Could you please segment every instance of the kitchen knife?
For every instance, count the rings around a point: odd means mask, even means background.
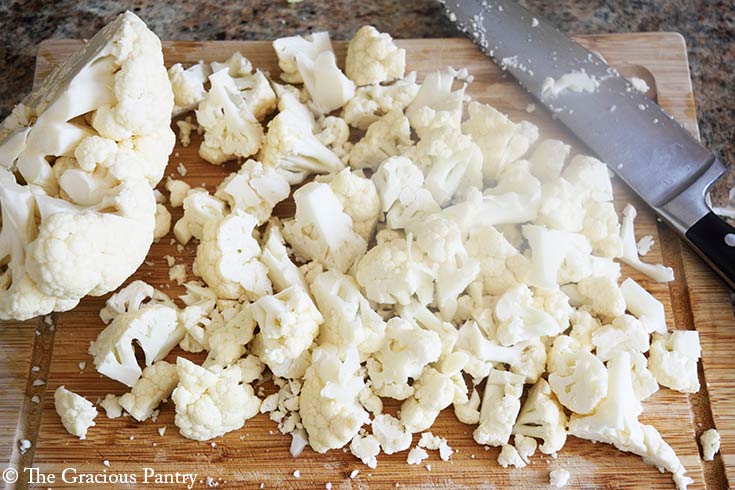
[[[727,171],[723,163],[712,153],[696,141],[689,132],[596,55],[570,39],[547,21],[533,14],[512,0],[443,0],[449,18],[473,39],[485,53],[515,78],[581,140],[691,245],[731,288],[735,288],[735,229],[715,215],[707,205],[705,196],[712,184]]]

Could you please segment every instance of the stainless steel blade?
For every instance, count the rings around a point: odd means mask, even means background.
[[[604,161],[638,194],[650,205],[669,220],[683,234],[710,211],[704,201],[705,190],[727,170],[712,153],[697,142],[688,131],[640,92],[596,55],[570,39],[552,25],[510,0],[444,0],[450,19],[454,21],[473,38],[483,51],[514,77]],[[548,77],[555,80],[572,72],[583,72],[599,84],[592,92],[565,90],[557,94],[543,88]]]

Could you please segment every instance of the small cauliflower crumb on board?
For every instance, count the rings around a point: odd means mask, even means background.
[[[272,394],[265,408],[249,406],[249,414],[238,413],[236,418],[221,426],[228,430],[241,424],[246,415],[258,414],[244,422],[244,426],[205,442],[191,441],[182,437],[175,419],[186,420],[188,435],[210,436],[213,432],[197,424],[195,415],[199,409],[195,402],[186,406],[186,413],[176,413],[173,398],[182,400],[186,391],[165,395],[157,408],[161,411],[155,423],[150,420],[139,425],[130,415],[109,420],[98,406],[101,414],[86,434],[90,446],[79,444],[64,431],[47,400],[41,405],[35,405],[44,411],[37,439],[30,437],[36,461],[47,469],[55,470],[71,464],[82,470],[100,471],[100,455],[91,449],[104,447],[103,456],[111,461],[144,462],[160,472],[172,465],[177,465],[198,473],[199,488],[218,484],[222,488],[259,488],[275,488],[282,485],[291,488],[340,488],[361,483],[377,488],[395,487],[398,481],[401,488],[448,487],[477,487],[491,480],[497,488],[549,488],[549,471],[555,468],[565,468],[574,475],[565,488],[573,489],[611,485],[623,487],[674,488],[670,474],[660,474],[654,467],[644,464],[639,456],[621,453],[608,444],[595,444],[571,436],[553,460],[546,450],[558,443],[558,433],[551,422],[541,429],[535,428],[536,414],[523,412],[526,395],[516,399],[510,384],[497,385],[497,395],[510,410],[516,407],[525,424],[524,435],[537,438],[538,447],[524,469],[502,468],[497,462],[501,447],[491,447],[485,451],[473,440],[473,433],[479,422],[489,429],[493,417],[503,415],[483,413],[481,409],[485,383],[478,385],[478,402],[473,408],[471,400],[460,411],[461,416],[475,420],[468,426],[458,421],[451,403],[433,420],[431,404],[418,397],[408,395],[410,424],[418,430],[405,444],[401,431],[391,430],[385,422],[380,436],[387,446],[400,448],[398,452],[388,456],[383,450],[377,456],[377,467],[373,469],[366,466],[349,451],[351,438],[345,442],[346,452],[338,449],[320,455],[307,445],[295,460],[290,453],[293,441],[297,440],[295,451],[300,451],[299,439],[279,431],[279,427],[292,430],[304,422],[293,417],[299,406],[300,393],[322,392],[350,393],[349,403],[340,398],[333,413],[336,419],[343,414],[360,414],[355,405],[363,405],[372,419],[376,410],[395,416],[403,403],[393,400],[372,398],[352,381],[359,377],[344,356],[344,349],[338,356],[325,351],[321,362],[333,368],[332,375],[306,375],[309,384],[276,386],[272,381],[258,382],[261,372],[300,370],[298,353],[304,346],[294,342],[267,359],[266,366],[257,357],[247,361],[247,353],[231,348],[242,331],[224,330],[215,336],[205,337],[192,327],[190,335],[182,340],[188,351],[177,347],[164,358],[175,366],[177,356],[183,356],[199,365],[221,359],[242,358],[237,366],[243,379],[248,379],[261,400]],[[466,40],[442,40],[441,55],[433,56],[438,44],[435,40],[398,40],[398,46],[406,49],[406,74],[414,70],[418,71],[416,82],[421,83],[430,72],[452,66],[456,69],[467,67],[474,79],[465,92],[509,116],[511,122],[529,121],[539,128],[539,139],[556,138],[571,144],[576,143],[538,103],[529,111],[525,110],[533,101],[508,79],[503,79],[500,71]],[[100,378],[86,349],[104,326],[98,316],[106,298],[86,298],[75,311],[54,316],[58,327],[55,336],[47,387],[35,387],[35,394],[64,384],[93,401],[110,393],[121,395],[133,389],[106,378]],[[292,254],[288,241],[289,234],[307,235],[319,226],[319,222],[307,216],[301,222],[303,226],[281,226],[277,228],[255,227],[253,237],[261,242],[268,240],[269,262],[279,276],[269,277],[273,294],[281,294],[282,285],[302,281],[310,284],[314,277],[322,277],[319,282],[322,292],[311,299],[326,320],[330,320],[328,335],[339,338],[349,332],[334,299],[338,295],[329,292],[337,290],[353,295],[354,288],[341,272],[331,276],[319,276],[318,267],[299,269],[291,268],[282,259],[282,253]],[[163,256],[168,255],[175,257],[175,264],[185,264],[188,281],[198,277],[192,268],[200,239],[208,233],[202,225],[198,230],[196,213],[188,212],[192,217],[185,227],[180,226],[177,236],[174,225],[182,218],[187,205],[179,193],[180,202],[166,204],[172,216],[172,233],[153,245],[147,258],[153,265],[144,264],[133,278],[145,281],[183,306],[178,297],[188,292],[169,275],[169,266]],[[695,483],[688,488],[699,490],[704,488],[704,479],[695,432],[691,420],[701,420],[689,404],[687,395],[662,388],[644,402],[645,407],[644,422],[656,427],[681,459]],[[639,65],[658,75],[657,66],[674,66],[674,72],[683,74],[684,64],[659,57],[661,46],[673,50],[673,38],[657,34],[647,39],[606,36],[582,38],[591,46],[602,53],[608,61],[621,67],[625,75],[643,77],[640,72],[629,67]],[[167,68],[179,61],[186,68],[202,60],[206,63],[214,61],[223,62],[238,49],[249,59],[253,67],[277,77],[280,70],[270,42],[185,43],[163,43]],[[187,184],[197,191],[203,182],[210,196],[215,196],[223,180],[240,169],[240,165],[232,162],[215,165],[206,162],[197,154],[205,135],[191,130],[189,146],[183,147],[178,140],[165,175]],[[652,235],[656,245],[642,260],[647,263],[672,265],[679,253],[671,237],[658,231],[654,217],[614,178],[615,208],[619,216],[626,203],[632,202],[639,212],[634,226],[636,238]],[[632,277],[656,298],[662,301],[666,322],[670,329],[690,327],[692,322],[671,306],[681,304],[681,291],[666,284],[655,283],[639,272],[623,265],[623,277]],[[263,318],[278,318],[266,329],[275,335],[288,328],[274,312],[286,311],[287,305],[297,305],[305,311],[309,310],[306,299],[287,294],[282,296],[277,308],[273,305],[258,305]],[[371,208],[370,196],[346,194],[347,184],[342,181],[322,181],[319,177],[317,189],[330,188],[338,203],[360,202],[363,207],[353,206],[352,211],[354,217]],[[693,128],[694,121],[681,110],[690,95],[671,92],[670,86],[655,84],[648,93],[664,95],[668,110],[683,120],[688,127]],[[594,345],[615,339],[616,331],[626,328],[634,332],[633,327],[621,321],[599,338],[591,335],[588,318],[579,318],[576,338]],[[59,60],[79,44],[68,41],[54,41],[41,46],[39,74],[47,73],[49,53]],[[359,332],[358,359],[372,348],[371,328],[383,321],[379,314],[370,316],[366,307]],[[421,434],[428,431],[447,440],[446,446],[427,439],[425,445],[439,448],[426,451],[429,457],[414,465],[407,465],[408,453],[418,445]],[[507,242],[517,248],[526,237],[500,225],[498,235],[478,236],[475,243],[478,251],[491,239],[500,244]],[[334,121],[323,122],[325,131],[318,137],[339,151],[350,152],[350,141],[340,143],[340,125]],[[349,250],[360,250],[361,233],[370,234],[371,226],[369,212],[365,212],[359,232],[334,236]],[[695,320],[714,313],[722,316],[727,301],[714,293],[714,304],[692,304]],[[452,377],[443,375],[451,372],[453,359],[449,357],[446,362],[430,363],[435,371],[424,377],[445,383]],[[270,213],[270,205],[260,198],[252,202],[231,200],[249,213]],[[340,265],[343,258],[324,248],[307,247],[308,253],[318,256],[324,263]],[[443,199],[449,185],[436,178],[427,180],[425,185],[433,199]],[[195,308],[204,308],[208,300],[204,291],[188,291],[189,299],[187,304],[195,321]],[[235,374],[210,373],[214,376],[191,369],[185,375],[211,379],[214,384],[226,385]],[[417,384],[382,376],[383,386],[372,390],[403,390]],[[290,198],[275,205],[273,215],[285,218],[293,216],[295,206]],[[372,461],[370,441],[364,437],[374,433],[375,427],[365,426],[366,432],[356,452],[363,455],[366,461]],[[410,118],[426,134],[431,132],[429,115],[421,111],[412,111]],[[402,315],[425,322],[427,331],[441,326],[430,323],[423,311],[406,308]],[[338,66],[344,70],[346,43],[332,40]],[[342,84],[336,94],[320,93],[320,103],[327,105],[334,102],[334,98],[350,91],[348,84]],[[422,152],[421,161],[427,166],[436,164],[432,152],[441,149],[421,147],[416,150]],[[651,389],[652,378],[636,375],[634,389],[643,392]],[[543,413],[553,413],[549,407],[549,396],[544,397],[544,390],[539,388],[536,404]],[[247,179],[232,179],[232,189],[265,189],[251,184]],[[711,353],[712,337],[700,331],[704,355]],[[442,356],[448,347],[427,339],[421,343],[436,349],[437,356]],[[487,376],[488,366],[476,361],[473,372],[482,379]],[[442,305],[443,311],[460,310],[467,306],[461,303],[454,305],[449,297]],[[249,404],[252,400],[248,391],[236,389],[234,398]],[[394,69],[374,68],[366,76],[390,76]],[[457,342],[471,342],[475,334],[486,335],[481,329],[476,332],[467,330]],[[509,339],[518,334],[511,330],[512,317],[505,317],[503,329]],[[399,201],[391,218],[400,221],[407,213]],[[73,442],[74,451],[64,449],[63,456],[56,442],[63,439]],[[630,356],[633,373],[645,374],[637,357]],[[597,284],[589,284],[579,292],[593,299]],[[215,398],[213,389],[197,396],[201,404]],[[426,226],[423,236],[416,238],[424,244],[430,244],[432,236]],[[394,325],[391,330],[399,343],[404,326]],[[175,117],[172,128],[179,131],[175,121],[184,120],[188,115],[195,122],[194,112]],[[226,249],[228,254],[237,257],[239,248],[247,256],[247,246]],[[709,377],[711,395],[723,380]],[[201,384],[187,381],[183,386],[192,391],[201,390]],[[80,359],[90,359],[87,368],[80,374],[77,364]],[[410,367],[423,368],[421,356],[417,354]],[[336,432],[322,442],[328,446],[340,438]],[[169,200],[171,192],[165,188],[166,177],[158,187]],[[508,444],[516,443],[514,449],[522,459],[520,445],[512,435]],[[203,203],[191,203],[189,207],[198,207],[197,211],[204,213],[208,210]],[[281,188],[270,180],[268,188],[277,196]],[[171,242],[171,237],[189,236],[187,243]],[[733,317],[717,317],[720,325],[729,325]],[[615,304],[598,301],[597,308],[615,308]],[[490,440],[498,435],[484,429],[481,436]],[[398,55],[386,52],[371,59],[390,58]],[[498,171],[506,162],[500,159],[490,172]],[[549,224],[560,217],[548,210]],[[227,194],[223,189],[219,198],[229,206]],[[550,437],[546,440],[540,435],[528,434],[535,429]],[[431,393],[430,398],[444,404],[444,398]],[[200,342],[211,343],[210,352],[203,350]],[[385,103],[385,97],[375,92],[370,95]],[[297,167],[288,179],[300,179]],[[251,264],[255,271],[247,277],[258,278],[257,265]],[[555,301],[555,297],[547,297],[543,299],[549,306]],[[224,270],[221,275],[229,277],[238,272]],[[214,253],[220,253],[226,248],[213,245]],[[583,150],[578,146],[573,146],[571,156]],[[698,283],[687,276],[689,286],[696,287]],[[396,147],[406,142],[398,137],[394,142]],[[207,156],[213,160],[218,154],[214,149]],[[260,156],[242,157],[243,162],[250,158],[261,161]],[[382,235],[381,239],[391,242],[395,237]],[[426,382],[425,389],[429,392],[435,384]],[[377,108],[381,117],[391,111]],[[473,157],[470,145],[466,144],[470,161]],[[156,408],[149,403],[144,406],[147,412]],[[185,176],[177,169],[180,161],[184,168]],[[536,305],[526,304],[527,311],[533,311]],[[404,124],[399,117],[387,121]],[[570,376],[561,376],[564,382],[572,382]],[[164,437],[158,432],[164,427],[168,427]],[[677,268],[677,284],[683,271]],[[354,89],[358,95],[364,93],[359,86]],[[501,425],[513,429],[512,421]],[[723,439],[723,454],[727,449],[727,441]],[[552,461],[553,467],[542,463],[547,459]],[[174,191],[181,192],[182,186],[174,185]],[[30,367],[28,363],[22,376],[28,374]],[[400,366],[402,372],[409,372],[409,367]],[[227,151],[226,147],[216,147],[216,151]],[[665,372],[660,377],[669,382]],[[379,45],[380,41],[376,39],[369,42]],[[259,343],[256,329],[254,342]],[[217,466],[217,471],[212,470],[214,460]],[[522,301],[523,291],[516,296]],[[254,279],[251,288],[259,285]],[[229,310],[228,315],[241,313]],[[434,423],[423,427],[427,420]],[[394,148],[386,149],[390,152],[398,151]],[[352,135],[359,134],[353,127]],[[217,216],[216,210],[208,216]],[[438,246],[432,253],[441,251]],[[118,432],[123,436],[113,438]],[[281,198],[273,197],[275,203]],[[451,141],[463,142],[460,138]],[[302,318],[313,318],[306,314]],[[664,76],[671,76],[666,70]]]

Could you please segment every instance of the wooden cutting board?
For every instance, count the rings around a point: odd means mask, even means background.
[[[98,314],[105,298],[88,298],[72,311],[54,316],[55,329],[42,322],[6,323],[0,329],[0,374],[4,388],[0,409],[0,457],[16,468],[35,466],[44,474],[56,474],[57,484],[29,485],[33,487],[91,488],[87,485],[60,483],[62,470],[73,467],[78,473],[135,474],[140,484],[148,467],[157,473],[198,472],[196,487],[205,488],[207,476],[226,488],[316,488],[324,488],[328,481],[336,488],[419,488],[548,488],[550,469],[566,468],[572,475],[568,488],[674,488],[669,474],[661,474],[635,456],[621,453],[609,446],[571,438],[556,460],[538,453],[524,470],[502,469],[496,462],[498,448],[483,449],[472,441],[472,427],[461,425],[449,409],[443,413],[431,431],[446,438],[457,453],[446,463],[433,451],[426,465],[407,466],[405,453],[379,457],[379,467],[373,471],[342,450],[319,455],[308,449],[296,460],[288,454],[290,437],[279,434],[275,424],[262,414],[247,422],[243,429],[208,442],[189,441],[179,435],[173,423],[173,404],[163,404],[157,421],[137,424],[129,418],[107,419],[102,412],[84,442],[66,434],[53,407],[53,391],[62,384],[94,401],[108,393],[123,394],[124,387],[97,374],[86,350],[103,326]],[[691,489],[724,488],[735,482],[735,404],[730,398],[735,382],[735,361],[730,353],[735,339],[735,322],[728,294],[722,283],[667,229],[657,224],[651,213],[621,185],[616,182],[616,204],[619,210],[628,202],[634,202],[640,211],[637,227],[639,237],[650,233],[657,240],[646,261],[664,262],[675,269],[677,280],[667,285],[655,284],[626,268],[625,273],[640,281],[664,303],[671,328],[700,330],[703,350],[701,393],[689,396],[663,389],[645,403],[644,420],[655,425],[678,454],[695,482]],[[684,39],[676,33],[579,36],[578,40],[601,55],[625,74],[644,78],[652,88],[650,95],[694,134],[698,133]],[[408,69],[418,71],[420,79],[431,70],[448,66],[468,67],[475,79],[468,92],[474,97],[491,104],[517,120],[526,119],[540,126],[543,137],[559,137],[575,141],[545,110],[526,111],[530,98],[469,42],[462,39],[400,40],[407,51]],[[166,63],[223,60],[238,49],[258,67],[278,74],[276,59],[268,42],[164,42]],[[170,254],[186,264],[190,278],[195,247],[192,243],[179,253],[168,235],[152,247],[147,263],[134,275],[175,296],[183,290],[169,280],[164,255]],[[188,170],[184,180],[195,186],[204,185],[210,190],[236,166],[217,167],[206,164],[197,157],[198,135],[187,149],[177,145],[166,173],[180,179],[175,169],[181,161]],[[81,45],[78,41],[51,40],[40,44],[35,79],[42,79],[52,67]],[[722,455],[713,462],[701,462],[696,437],[715,423],[722,436]],[[18,450],[17,439],[29,438],[34,446],[22,456]],[[344,56],[344,43],[334,43],[340,57]],[[18,483],[18,488],[28,487],[27,474]],[[150,483],[152,488],[183,487]],[[288,213],[293,207],[284,204],[278,211]],[[355,479],[348,478],[353,469],[361,471]],[[164,426],[169,428],[162,438],[157,429]],[[31,402],[32,395],[40,396],[40,404]]]

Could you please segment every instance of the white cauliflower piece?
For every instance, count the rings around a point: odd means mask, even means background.
[[[469,119],[462,124],[462,131],[469,135],[478,144],[483,155],[483,176],[488,183],[499,179],[508,165],[524,156],[530,147],[538,139],[538,128],[529,122],[514,123],[505,115],[488,105],[477,102],[473,102],[468,105]]]
[[[156,204],[155,225],[153,235],[156,242],[161,238],[168,234],[171,228],[171,215],[167,208],[162,204]]]
[[[409,383],[409,379],[418,379],[426,365],[439,359],[442,346],[440,337],[436,332],[423,329],[419,326],[403,319],[396,317],[389,320],[386,325],[386,339],[381,349],[368,359],[367,364],[368,373],[373,386],[373,390],[376,394],[401,400],[408,398],[414,393],[414,388]]]
[[[246,351],[245,346],[253,339],[256,323],[248,304],[236,303],[231,306],[222,305],[211,314],[212,321],[208,325],[205,333],[206,339],[205,343],[209,355],[202,366],[209,367],[214,364],[229,366],[243,356]]]
[[[366,168],[376,168],[384,161],[393,156],[397,156],[405,152],[413,143],[411,139],[409,121],[400,110],[395,109],[389,112],[371,124],[362,139],[355,144],[350,153],[349,160],[350,166],[357,169]]]
[[[357,263],[355,277],[369,300],[384,304],[409,304],[415,295],[421,304],[428,304],[433,296],[433,272],[424,262],[422,252],[414,247],[410,237],[399,236],[383,241],[378,240],[378,244],[367,252]]]
[[[531,268],[527,280],[530,285],[541,288],[556,289],[559,284],[565,284],[571,282],[577,282],[591,275],[593,271],[593,265],[590,258],[591,250],[590,244],[584,236],[580,234],[551,229],[536,225],[523,225],[522,230],[523,236],[527,239],[531,252]]]
[[[326,271],[317,274],[311,281],[311,292],[324,318],[324,323],[320,330],[319,341],[322,345],[326,343],[334,345],[342,356],[351,347],[357,348],[361,360],[365,360],[373,353],[381,348],[385,340],[385,322],[371,307],[367,299],[363,296],[355,279],[350,276],[334,271]]]
[[[584,298],[584,304],[588,305],[591,311],[595,313],[599,316],[611,318],[617,317],[623,315],[626,309],[625,301],[622,293],[616,282],[608,277],[600,276],[582,279],[577,285],[577,290]]]
[[[318,261],[326,267],[345,273],[358,257],[364,254],[367,247],[366,241],[354,231],[352,220],[343,210],[341,202],[328,184],[311,182],[298,189],[294,194],[296,210],[294,219],[285,221],[283,225],[284,236],[300,257]]]
[[[705,461],[712,461],[715,455],[719,452],[720,446],[720,433],[715,429],[709,429],[704,431],[700,437],[700,443],[702,447],[702,452],[703,454],[702,459]]]
[[[513,466],[516,468],[522,468],[526,466],[526,463],[520,455],[516,448],[509,444],[502,444],[501,450],[498,456],[497,460],[498,464],[504,468],[506,468],[509,466]]]
[[[91,427],[96,425],[93,419],[99,414],[93,404],[84,398],[77,394],[68,390],[63,386],[59,386],[54,393],[55,408],[65,429],[71,434],[78,437],[82,440],[86,439],[87,430]]]
[[[390,158],[384,161],[373,175],[372,178],[382,205],[382,210],[386,215],[386,223],[389,229],[403,229],[413,222],[420,222],[424,217],[439,212],[440,208],[428,190],[424,188],[424,176],[420,169],[407,158],[399,156]]]
[[[565,163],[570,153],[571,146],[559,140],[553,139],[547,139],[540,142],[536,147],[531,155],[528,159],[531,165],[531,173],[543,182],[554,181],[560,177]]]
[[[380,452],[380,444],[376,438],[372,435],[362,436],[358,434],[352,440],[350,444],[350,452],[357,457],[366,465],[370,468],[375,469],[377,466],[377,456]]]
[[[547,368],[549,372],[548,381],[551,389],[561,404],[575,413],[584,414],[592,413],[608,393],[608,373],[606,367],[599,358],[587,351],[578,349],[573,340],[566,336],[560,336],[555,339],[548,360]]]
[[[342,169],[345,165],[339,156],[325,146],[315,135],[315,124],[313,117],[305,106],[290,96],[286,96],[280,100],[289,100],[288,105],[284,104],[279,114],[268,123],[268,129],[261,155],[263,164],[275,168],[285,175],[290,184],[299,184],[309,175],[315,173],[333,173]]]
[[[176,409],[175,423],[184,437],[195,440],[203,441],[215,438],[242,427],[246,421],[257,414],[260,406],[260,401],[255,395],[251,386],[247,384],[241,384],[241,370],[236,364],[225,369],[219,366],[213,366],[207,369],[178,356],[176,365],[179,378],[178,386],[174,390],[172,396]]]
[[[214,62],[211,64],[213,73],[227,68],[228,73],[232,78],[247,109],[254,115],[257,120],[261,121],[276,108],[277,97],[266,75],[260,70],[253,71],[251,62],[239,52],[235,52],[230,58],[223,63]]]
[[[184,210],[184,215],[174,226],[174,234],[176,238],[181,244],[186,245],[193,238],[201,240],[203,235],[203,230],[206,223],[213,221],[218,221],[224,217],[225,213],[225,203],[219,199],[209,194],[206,189],[198,188],[189,190],[182,202]]]
[[[701,356],[701,350],[699,338],[699,333],[695,330],[677,330],[667,336],[655,335],[650,347],[648,367],[660,384],[683,393],[695,393],[699,391],[700,387],[697,370],[697,363]]]
[[[309,435],[309,444],[317,453],[323,453],[329,450],[342,447],[356,436],[361,426],[369,421],[368,413],[363,409],[358,400],[358,396],[364,385],[363,377],[359,374],[360,366],[359,356],[355,347],[348,349],[342,362],[335,346],[324,345],[315,349],[312,355],[312,363],[306,372],[300,398],[300,412],[303,425]]]
[[[120,406],[135,419],[139,421],[144,421],[148,419],[159,404],[164,400],[169,397],[179,381],[177,370],[176,366],[165,361],[159,361],[144,369],[141,377],[135,384],[130,392],[122,395],[119,400]]]
[[[535,224],[548,226],[549,228],[572,232],[582,232],[586,210],[583,205],[585,196],[583,190],[578,188],[562,177],[562,178],[542,183],[542,198]]]
[[[348,44],[345,65],[345,73],[356,85],[370,85],[402,78],[404,74],[406,53],[405,49],[398,48],[389,34],[380,32],[372,26],[367,25],[360,28]]]
[[[642,402],[660,389],[657,381],[653,374],[648,368],[648,360],[644,354],[639,352],[630,352],[631,357],[633,382],[634,391],[637,398]]]
[[[576,155],[570,162],[564,170],[562,176],[583,193],[585,200],[591,200],[599,202],[608,202],[613,200],[613,195],[612,184],[609,171],[607,165],[590,156],[582,155]]]
[[[373,419],[371,424],[373,435],[378,441],[384,453],[388,455],[406,450],[411,445],[412,435],[403,425],[400,420],[388,414],[379,414]]]
[[[669,282],[674,280],[674,273],[672,268],[659,264],[655,264],[643,263],[639,258],[635,235],[634,225],[634,221],[637,215],[637,211],[633,205],[629,203],[625,207],[623,211],[623,218],[620,233],[623,248],[620,260],[640,272],[648,276],[655,281],[660,282]]]
[[[257,322],[261,332],[257,336],[263,344],[264,348],[260,358],[278,377],[282,371],[278,366],[283,367],[288,363],[296,360],[307,351],[319,332],[319,326],[323,323],[324,319],[305,290],[297,286],[293,286],[275,295],[263,296],[249,306],[253,317]]]
[[[404,78],[400,79],[389,85],[370,85],[357,88],[354,96],[344,105],[341,115],[348,124],[359,129],[365,130],[374,122],[384,115],[394,110],[403,111],[414,99],[420,88],[416,81],[416,73],[412,72]]]
[[[445,72],[438,71],[427,74],[416,96],[406,109],[406,114],[412,126],[416,131],[419,137],[423,137],[426,131],[435,127],[448,126],[459,128],[461,123],[463,103],[467,82],[463,82],[461,87],[453,92],[452,89],[455,79],[462,80],[470,79],[466,69],[457,71],[450,67]]]
[[[270,218],[274,206],[288,197],[290,193],[290,186],[286,178],[274,169],[254,160],[247,160],[236,173],[232,173],[221,182],[215,193],[215,197],[227,202],[231,211],[240,210],[255,217],[260,225],[264,223]]]
[[[185,332],[179,321],[177,308],[166,296],[141,281],[135,281],[108,299],[106,308],[101,311],[100,316],[108,324],[89,348],[89,352],[94,358],[94,362],[98,372],[115,380],[132,387],[140,377],[142,372],[135,355],[135,343],[141,347],[145,355],[145,365],[149,366],[165,357],[182,339]],[[143,303],[147,298],[152,301]]]
[[[619,287],[625,301],[627,310],[638,318],[648,333],[656,332],[660,334],[666,334],[668,331],[665,318],[665,313],[663,304],[631,278],[627,278]]]
[[[613,357],[618,351],[639,352],[643,353],[649,350],[649,337],[642,324],[634,317],[630,315],[622,315],[615,318],[610,325],[606,325],[596,330],[592,334],[592,343],[595,347],[597,356],[603,361],[607,361]]]
[[[500,295],[515,285],[524,281],[530,267],[530,261],[523,255],[498,231],[493,226],[482,225],[470,228],[469,235],[465,243],[468,254],[480,262],[480,270],[477,279],[482,285],[483,293],[490,295]]]
[[[493,369],[488,376],[482,400],[480,415],[480,423],[473,433],[473,438],[477,443],[482,445],[499,446],[507,444],[520,409],[520,399],[522,394],[525,377],[508,372]]]
[[[220,298],[235,299],[245,295],[253,299],[272,292],[271,282],[268,278],[266,266],[259,260],[260,247],[253,235],[253,230],[259,224],[256,218],[239,210],[219,220],[206,222],[193,266],[196,274],[203,278],[206,284],[215,291]]]
[[[497,323],[495,335],[499,342],[505,346],[510,346],[520,342],[543,336],[554,336],[562,332],[562,327],[551,314],[535,305],[532,291],[524,284],[520,284],[511,288],[501,295],[496,304],[493,313]]]
[[[573,414],[569,424],[569,433],[578,438],[611,444],[622,451],[631,452],[642,457],[644,462],[671,473],[678,490],[685,490],[688,484],[693,483],[691,479],[685,476],[686,470],[671,447],[663,440],[659,432],[652,426],[640,423],[638,417],[642,411],[642,407],[634,392],[632,378],[631,361],[629,352],[620,351],[608,362],[609,375],[607,396],[591,415],[582,416]]]
[[[539,449],[543,454],[554,454],[561,450],[566,441],[567,435],[566,431],[567,417],[562,407],[553,394],[549,385],[545,379],[539,379],[534,386],[530,389],[513,428],[513,434],[542,439],[543,443]]]
[[[585,235],[592,246],[592,250],[595,255],[608,258],[615,258],[620,257],[623,253],[623,245],[620,236],[620,226],[617,213],[613,204],[609,202],[587,201],[585,204],[585,213],[581,233]]]
[[[566,486],[571,476],[570,472],[562,468],[560,469],[552,470],[549,475],[549,483],[551,487],[561,488]]]
[[[122,416],[122,412],[123,408],[120,404],[120,397],[112,394],[107,394],[103,400],[97,404],[104,409],[107,417],[111,419],[117,418]]]
[[[268,275],[275,290],[279,292],[294,285],[309,290],[303,273],[290,259],[282,234],[280,222],[276,220],[271,220],[266,230],[261,253],[260,260],[268,268]]]
[[[239,90],[227,69],[222,69],[209,76],[211,88],[196,110],[197,121],[204,132],[204,139],[199,149],[199,155],[209,163],[218,164],[240,157],[246,158],[258,152],[263,142],[263,128],[239,94]]]
[[[416,465],[421,464],[421,462],[429,458],[427,451],[417,446],[413,448],[408,452],[407,459],[407,464],[412,465]]]
[[[180,62],[171,66],[168,70],[168,75],[173,93],[174,97],[174,101],[173,116],[177,116],[195,109],[204,98],[206,93],[205,85],[212,71],[209,65],[201,61],[185,69]]]
[[[350,129],[346,121],[339,117],[331,116],[321,117],[317,122],[318,131],[315,135],[319,141],[338,156],[341,160],[348,160],[349,154],[353,148],[353,144],[350,140]]]
[[[431,192],[434,199],[440,206],[444,206],[454,197],[455,193],[461,192],[471,187],[482,188],[482,154],[479,148],[469,136],[463,134],[458,128],[450,127],[442,127],[428,130],[415,147],[411,148],[409,155],[416,166],[421,169],[425,176],[424,187]]]
[[[407,305],[401,305],[397,307],[397,312],[401,318],[408,320],[426,330],[430,330],[436,332],[441,339],[442,345],[440,360],[444,363],[453,352],[458,339],[458,331],[454,325],[443,320],[426,306],[415,301]]]
[[[183,206],[184,200],[191,188],[186,182],[179,180],[168,178],[165,185],[166,190],[169,191],[169,201],[174,208]]]
[[[327,183],[341,203],[344,212],[352,219],[354,231],[362,237],[367,243],[371,240],[381,214],[381,203],[375,185],[372,180],[365,178],[361,172],[352,172],[348,169],[343,169],[339,173],[316,177],[315,181]]]

